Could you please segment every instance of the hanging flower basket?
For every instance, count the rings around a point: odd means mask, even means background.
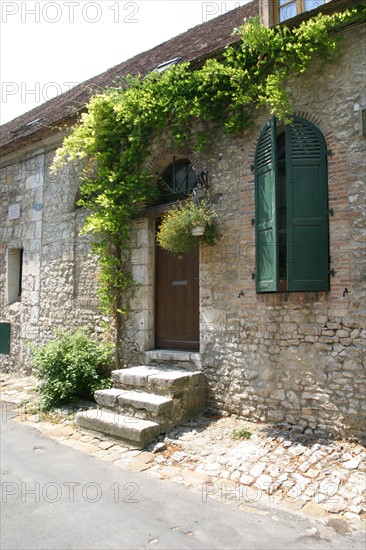
[[[206,200],[202,200],[197,204],[191,197],[187,201],[179,203],[165,213],[157,234],[157,242],[160,247],[173,253],[180,254],[187,252],[196,246],[201,239],[209,245],[213,245],[218,240],[219,234],[216,220],[217,216],[216,212],[211,204]]]
[[[203,225],[199,225],[192,228],[192,234],[193,236],[197,236],[199,237],[204,235],[205,230],[205,226]]]

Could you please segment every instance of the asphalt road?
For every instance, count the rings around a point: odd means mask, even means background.
[[[204,492],[195,493],[175,483],[155,479],[146,474],[134,474],[55,442],[30,427],[13,422],[7,414],[3,414],[1,425],[1,549],[48,549],[201,549],[261,549],[365,549],[360,535],[345,536],[313,520],[272,507],[268,515],[264,515],[260,504],[252,507],[251,513],[238,510],[234,503],[227,504],[204,497]]]

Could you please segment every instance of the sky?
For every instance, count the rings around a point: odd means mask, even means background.
[[[55,96],[67,91],[73,86],[90,78],[197,25],[210,20],[248,2],[248,0],[209,1],[197,0],[49,0],[0,0],[0,79],[1,83],[0,122],[2,124],[30,110]]]

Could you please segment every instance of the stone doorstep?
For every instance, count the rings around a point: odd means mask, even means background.
[[[156,388],[160,390],[172,391],[176,389],[184,389],[188,387],[192,378],[196,378],[200,376],[203,376],[202,373],[192,372],[180,370],[161,370],[158,374],[152,375],[149,379],[149,383],[152,389]]]
[[[152,421],[140,420],[133,417],[123,416],[117,413],[101,409],[91,409],[83,412],[78,412],[75,420],[77,425],[81,427],[105,434],[114,436],[128,442],[136,443],[141,445],[145,445],[155,439],[160,433],[160,425]]]
[[[118,406],[123,407],[129,405],[137,409],[141,409],[159,414],[166,412],[171,411],[173,407],[173,400],[169,397],[162,396],[143,392],[123,390],[115,388],[96,391],[94,395],[96,401],[101,407],[114,408]]]
[[[131,405],[135,408],[142,409],[159,414],[173,410],[173,400],[169,397],[162,396],[143,392],[129,391],[124,391],[117,397],[118,404],[121,406]]]
[[[183,388],[192,381],[198,383],[200,378],[204,376],[200,371],[191,371],[166,367],[157,368],[145,366],[139,366],[127,369],[123,369],[112,371],[112,379],[114,386],[125,388],[130,386],[139,388],[151,385],[152,389],[156,388],[167,392],[179,388]]]
[[[77,415],[76,421],[80,426],[116,436],[128,441],[136,441],[140,444],[148,443],[158,435],[180,421],[185,421],[202,413],[206,405],[205,378],[202,372],[165,367],[156,368],[147,366],[139,366],[126,369],[112,371],[112,380],[115,387],[95,392],[95,400],[102,410],[88,411],[86,415]],[[126,433],[126,424],[133,422],[146,422],[156,427],[151,433],[147,430],[148,435],[136,434],[129,429]],[[179,399],[179,406],[175,406],[175,412],[173,398]],[[152,419],[147,421],[145,416]],[[138,416],[144,417],[139,420]]]
[[[170,363],[175,364],[180,363],[185,369],[187,364],[189,369],[197,370],[201,368],[201,357],[199,352],[195,352],[179,350],[168,350],[161,349],[157,350],[152,350],[145,352],[146,360],[148,364],[161,363]]]
[[[110,388],[112,389],[99,390],[95,391],[94,394],[95,401],[102,407],[113,408],[117,405],[117,399],[120,394],[124,391],[116,388]]]
[[[143,366],[138,366],[125,369],[114,370],[111,375],[112,381],[114,386],[118,385],[119,386],[123,385],[130,386],[140,387],[147,386],[149,377],[154,374],[158,374],[159,369],[153,367]]]

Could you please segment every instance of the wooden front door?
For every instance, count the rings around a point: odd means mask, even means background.
[[[180,255],[175,255],[156,246],[156,278],[155,301],[155,344],[157,349],[174,349],[199,351],[199,251],[198,246],[190,252]]]

